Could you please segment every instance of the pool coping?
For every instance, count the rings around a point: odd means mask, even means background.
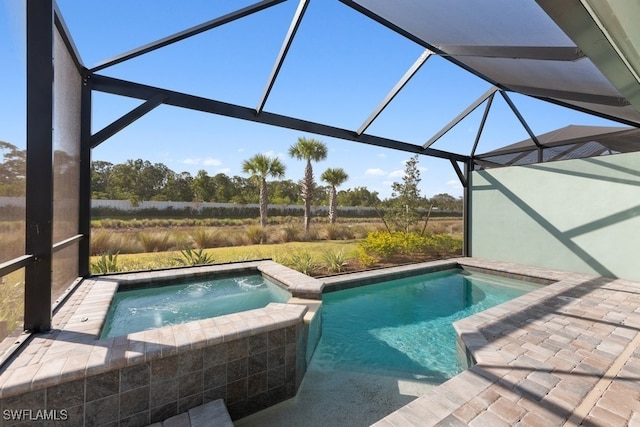
[[[630,281],[473,258],[458,258],[451,261],[466,269],[514,277],[528,277],[551,284],[454,323],[460,346],[467,352],[473,366],[375,423],[377,427],[450,425],[579,425],[586,420],[593,425],[625,425],[631,419],[640,424],[640,370],[636,367],[640,361],[640,284]]]
[[[5,398],[41,389],[65,382],[152,360],[291,326],[310,319],[308,312],[315,313],[314,301],[307,301],[305,297],[320,298],[323,286],[322,282],[269,260],[264,260],[174,269],[93,276],[84,280],[56,311],[52,319],[52,330],[46,333],[32,334],[8,360],[0,373],[0,398]],[[214,273],[224,274],[259,272],[278,284],[294,295],[288,303],[271,303],[262,308],[129,334],[125,336],[100,339],[99,335],[113,297],[120,284],[131,285],[154,279],[166,280],[179,278],[190,279]]]
[[[465,371],[382,419],[376,424],[382,426],[486,423],[493,425],[515,423],[514,412],[526,423],[542,425],[561,424],[572,418],[600,420],[609,417],[604,424],[612,424],[614,408],[607,406],[606,393],[621,385],[616,376],[620,371],[640,385],[640,372],[629,364],[640,364],[640,284],[629,281],[472,258],[457,258],[315,279],[270,261],[239,263],[214,267],[224,269],[256,268],[267,276],[282,274],[278,282],[298,295],[285,304],[274,303],[265,308],[103,340],[96,340],[94,333],[98,329],[93,318],[106,294],[113,291],[114,276],[86,279],[87,283],[78,286],[53,317],[54,329],[48,334],[35,334],[7,364],[0,373],[0,398],[9,397],[116,368],[133,365],[159,357],[187,352],[209,344],[238,339],[254,332],[296,324],[316,313],[323,291],[336,290],[355,280],[361,284],[386,278],[397,278],[411,274],[456,268],[553,283],[510,301],[454,323],[461,344],[474,365]],[[583,381],[576,384],[570,372],[559,372],[560,384],[568,383],[577,388],[579,395],[548,383],[557,368],[574,363],[574,369],[597,370],[594,380],[587,385]],[[566,326],[582,340],[578,343],[584,347],[589,340],[600,343],[590,350],[573,346],[573,342],[561,342],[567,337],[559,329]],[[514,315],[530,309],[538,306],[544,317],[522,320],[522,324],[514,325]],[[559,400],[540,404],[532,398],[539,389]],[[575,313],[586,317],[599,315],[604,320],[586,328]],[[557,348],[555,354],[550,353],[544,334],[550,334]],[[640,423],[640,408],[626,416]],[[103,280],[103,287],[89,295],[97,280]],[[631,390],[627,397],[638,400],[640,390]],[[553,402],[563,417],[547,409]],[[584,287],[597,296],[581,293]],[[552,311],[549,307],[562,309],[569,312]],[[601,332],[604,327],[609,327],[608,335]],[[619,392],[613,401],[622,399]]]
[[[269,260],[253,261],[95,276],[83,280],[53,315],[53,329],[48,333],[32,335],[10,359],[0,374],[0,399],[91,375],[200,347],[242,338],[248,335],[291,325],[302,319],[309,323],[317,313],[323,293],[412,275],[458,268],[462,265],[460,259],[448,259],[345,274],[316,279]],[[259,272],[291,293],[293,297],[286,303],[273,303],[264,308],[203,320],[115,337],[100,339],[99,335],[113,297],[120,285],[130,286],[153,280],[191,279],[213,273],[217,274],[250,273]],[[490,269],[493,274],[501,271]],[[468,261],[465,266],[473,267]]]

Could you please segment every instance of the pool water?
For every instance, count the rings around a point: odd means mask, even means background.
[[[121,336],[130,333],[198,320],[258,308],[263,308],[271,302],[285,302],[290,298],[291,294],[258,274],[193,281],[180,284],[149,287],[132,290],[119,291],[115,294],[102,330],[101,338]]]
[[[322,336],[313,357],[316,364],[323,369],[370,373],[440,383],[461,372],[464,368],[457,355],[454,322],[536,289],[542,286],[517,280],[508,279],[458,270],[432,273],[334,292],[323,295]]]

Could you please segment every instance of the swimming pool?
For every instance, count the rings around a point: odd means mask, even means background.
[[[103,326],[100,337],[105,338],[120,336],[135,332],[172,325],[264,307],[271,302],[285,302],[291,297],[290,293],[258,274],[243,275],[192,280],[178,284],[166,285],[157,284],[152,287],[144,287],[116,292]]]
[[[441,383],[464,370],[465,366],[457,357],[456,336],[452,323],[538,288],[542,285],[456,269],[442,272],[424,274],[330,293],[323,295],[322,336],[313,357],[318,366],[330,370],[372,373],[437,383]]]

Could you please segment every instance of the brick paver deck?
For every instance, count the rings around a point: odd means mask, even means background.
[[[321,282],[296,273],[284,276],[281,267],[269,262],[260,263],[265,273],[278,273],[280,280],[301,297],[318,297],[322,291],[349,287],[355,282],[364,283],[381,274],[400,276],[423,269],[436,270],[460,266],[470,270],[477,269],[510,276],[527,276],[539,282],[550,284],[523,296],[455,323],[459,339],[474,362],[474,366],[377,422],[377,426],[543,426],[640,426],[640,283],[469,258],[461,258],[350,275],[348,281],[343,277],[326,278]],[[90,374],[95,375],[115,365],[129,366],[142,357],[153,358],[160,352],[179,353],[200,343],[242,337],[246,332],[299,321],[306,311],[314,311],[318,307],[296,306],[297,299],[292,299],[291,304],[278,304],[250,313],[237,313],[216,321],[211,319],[193,323],[195,330],[176,325],[166,337],[152,331],[131,334],[125,341],[119,339],[97,340],[97,335],[110,298],[104,298],[115,291],[115,284],[103,283],[100,289],[89,286],[79,289],[55,316],[54,323],[58,329],[34,338],[11,363],[0,372],[0,400],[18,394],[40,389]],[[191,414],[183,414],[168,422],[192,426]],[[203,408],[193,415],[193,419],[200,419],[209,413]]]
[[[488,269],[509,274],[526,274],[542,279],[558,281],[517,299],[455,323],[460,338],[476,362],[474,366],[376,423],[378,427],[421,426],[439,425],[446,426],[558,426],[562,425],[615,426],[640,426],[640,284],[624,280],[569,273],[465,258],[456,260],[466,268]]]

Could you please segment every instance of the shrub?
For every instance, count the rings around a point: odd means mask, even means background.
[[[397,256],[428,255],[442,257],[460,254],[462,249],[462,241],[454,236],[443,234],[429,234],[423,235],[416,232],[390,232],[377,231],[368,234],[367,238],[360,243],[360,247],[366,254],[384,260]]]
[[[113,253],[118,252],[123,254],[127,253],[128,254],[144,252],[143,247],[140,241],[135,234],[128,233],[126,234],[116,234],[111,240],[111,244],[112,248],[108,253]]]
[[[201,249],[208,248],[225,246],[226,240],[220,232],[213,230],[209,230],[205,228],[201,228],[191,231],[189,234],[194,243],[196,247]]]
[[[315,241],[320,240],[319,238],[319,234],[320,234],[317,228],[313,227],[311,227],[306,234],[303,239],[303,241]]]
[[[338,273],[342,271],[343,267],[347,264],[347,260],[343,249],[337,252],[326,250],[323,254],[323,259],[328,271],[334,273]]]
[[[354,239],[365,239],[369,232],[371,232],[374,228],[375,230],[375,226],[367,225],[357,225],[353,226],[349,226],[349,232],[353,237],[350,238]]]
[[[173,243],[171,238],[171,234],[167,232],[140,232],[138,234],[138,238],[143,247],[144,252],[160,252],[167,251],[174,247],[174,243]]]
[[[91,232],[90,251],[91,255],[110,254],[120,253],[124,254],[137,253],[142,252],[143,248],[140,241],[137,237],[132,238],[130,234],[115,233],[104,230],[95,230]]]
[[[376,255],[383,259],[399,253],[401,249],[401,243],[398,237],[401,233],[399,232],[392,232],[376,231],[368,234],[366,239],[360,243],[361,248],[369,255]]]
[[[436,234],[431,236],[433,242],[432,246],[434,251],[437,256],[442,256],[461,255],[462,253],[463,241],[459,238],[446,234]]]
[[[342,225],[332,224],[327,224],[324,228],[326,235],[327,240],[348,240],[354,238],[354,234],[350,227]]]
[[[102,254],[101,258],[96,262],[91,264],[91,269],[93,273],[98,274],[103,274],[108,273],[115,272],[119,271],[117,263],[118,253],[114,254]]]
[[[291,223],[290,223],[281,228],[281,242],[286,243],[286,242],[301,241],[300,237],[302,234],[301,228]]]
[[[417,232],[412,232],[408,233],[398,233],[401,235],[397,236],[400,246],[400,254],[405,255],[409,255],[423,253],[426,251],[429,246],[429,240],[427,236],[422,235]]]
[[[257,226],[253,225],[246,228],[245,232],[247,237],[250,244],[260,244],[266,241],[266,232],[263,226]]]
[[[324,228],[326,235],[327,240],[337,240],[339,235],[339,226],[335,224],[329,224],[324,227]]]
[[[379,259],[373,256],[367,252],[364,248],[360,247],[357,252],[357,256],[358,260],[363,267],[368,268],[372,267],[379,262]]]
[[[90,242],[90,254],[95,255],[109,253],[113,253],[111,240],[112,240],[113,233],[105,230],[95,230],[91,233]]]
[[[302,273],[307,275],[311,275],[313,271],[318,270],[319,266],[313,258],[311,254],[307,250],[299,253],[293,254],[288,263],[287,262],[288,266]]]
[[[195,265],[210,264],[214,262],[214,258],[210,254],[204,253],[202,248],[195,250],[188,247],[180,251],[182,258],[174,258],[175,261],[184,265]]]

